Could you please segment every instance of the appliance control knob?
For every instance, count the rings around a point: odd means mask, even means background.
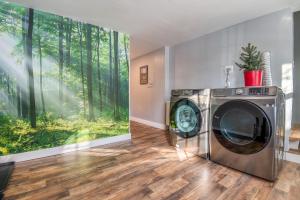
[[[243,89],[236,89],[236,94],[239,95],[243,94]]]
[[[266,104],[266,107],[270,107],[270,105],[268,104]]]

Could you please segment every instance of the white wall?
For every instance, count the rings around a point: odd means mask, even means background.
[[[137,121],[144,122],[159,128],[164,128],[165,120],[165,80],[165,48],[162,48],[155,51],[135,59],[131,60],[130,79],[130,115],[131,119]],[[140,85],[140,78],[139,73],[140,67],[148,64],[149,78],[149,85]]]
[[[175,46],[173,47],[174,51],[174,87],[178,89],[183,88],[213,88],[224,87],[225,77],[224,66],[229,65],[234,65],[234,61],[238,61],[241,47],[250,42],[256,45],[263,51],[271,51],[271,65],[274,85],[281,86],[281,66],[285,63],[292,63],[293,59],[293,25],[292,12],[287,9],[239,24],[230,27],[195,39]],[[234,66],[234,72],[231,76],[231,87],[243,86],[243,76],[237,67]]]

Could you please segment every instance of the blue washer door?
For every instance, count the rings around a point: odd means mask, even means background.
[[[188,99],[181,99],[174,104],[171,110],[170,117],[170,125],[172,130],[178,135],[183,138],[188,138],[196,136],[199,132],[201,128],[202,122],[201,112],[194,102]]]

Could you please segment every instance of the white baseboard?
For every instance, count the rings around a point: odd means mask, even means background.
[[[130,133],[128,134],[121,135],[119,136],[115,136],[107,138],[98,139],[96,140],[67,145],[39,150],[21,153],[16,154],[12,154],[4,156],[0,156],[0,163],[9,162],[11,161],[18,162],[35,159],[51,156],[55,155],[62,154],[79,150],[87,149],[93,147],[124,141],[131,140],[131,135]]]
[[[286,153],[286,160],[289,161],[293,162],[298,163],[300,164],[300,155],[295,154],[287,152]]]
[[[165,124],[161,124],[161,123],[154,122],[139,118],[136,117],[132,117],[131,115],[130,120],[140,123],[150,126],[160,129],[161,129],[165,130],[166,128]]]

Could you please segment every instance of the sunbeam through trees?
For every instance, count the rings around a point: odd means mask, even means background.
[[[0,58],[0,155],[23,152],[86,141],[128,133],[128,96],[128,82],[129,64],[128,60],[129,44],[129,39],[128,35],[93,25],[72,20],[68,18],[42,12],[1,1],[0,6],[0,47],[1,51]]]

